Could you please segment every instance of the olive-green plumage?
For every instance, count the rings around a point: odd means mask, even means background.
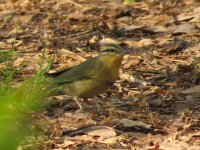
[[[99,56],[92,58],[80,64],[56,77],[52,84],[51,89],[53,89],[54,93],[53,95],[63,94],[77,97],[82,98],[89,98],[101,93],[105,92],[118,78],[119,74],[119,70],[123,57],[121,54],[108,52],[109,53],[104,53],[99,55]]]

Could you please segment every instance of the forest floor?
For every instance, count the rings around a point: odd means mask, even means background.
[[[23,66],[19,73],[15,76],[16,83],[30,77],[37,72],[42,54],[45,57],[43,65],[46,66],[48,62],[54,59],[53,67],[48,71],[51,74],[74,66],[90,58],[98,55],[100,46],[109,43],[119,45],[130,53],[125,55],[123,60],[120,72],[120,78],[109,91],[87,101],[81,101],[81,103],[87,110],[83,112],[76,111],[77,107],[75,101],[63,101],[63,96],[58,96],[54,98],[54,104],[43,110],[38,113],[38,121],[47,138],[38,138],[34,140],[39,149],[51,150],[66,149],[139,149],[157,150],[161,149],[166,150],[200,150],[200,2],[196,0],[184,1],[179,0],[175,1],[169,0],[163,2],[151,3],[146,0],[132,3],[128,5],[119,0],[14,0],[0,2],[0,49],[6,51],[14,48],[21,55],[13,59],[13,66],[18,67]],[[133,77],[138,79],[133,81]]]

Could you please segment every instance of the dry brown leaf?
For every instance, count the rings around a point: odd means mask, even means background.
[[[171,141],[163,143],[160,144],[160,148],[166,150],[199,150],[200,148],[200,146],[198,145],[192,145],[185,142],[177,141]]]
[[[70,57],[81,62],[85,61],[86,59],[75,53],[66,49],[62,49],[60,50],[70,55],[68,56]]]
[[[71,140],[67,139],[64,139],[64,142],[62,144],[58,144],[58,146],[62,148],[62,149],[59,150],[63,150],[63,148],[65,148],[71,145],[75,144],[75,142]],[[52,149],[55,150],[57,149]]]
[[[77,112],[66,112],[65,115],[67,117],[69,117],[77,119],[85,118],[89,116],[89,113],[83,112],[85,113],[79,112],[75,111]]]
[[[150,129],[152,128],[152,125],[147,124],[140,121],[136,121],[125,118],[124,118],[120,120],[119,119],[119,123],[123,124],[124,127],[133,127],[137,129],[139,128]]]
[[[17,58],[13,63],[14,68],[15,67],[19,67],[21,65],[25,62],[25,59],[22,57]]]
[[[1,42],[0,40],[0,49],[7,49],[12,48],[12,45],[5,42]]]
[[[103,38],[100,42],[99,40],[100,45],[105,45],[112,44],[117,45],[121,43],[117,40],[109,38]]]
[[[199,93],[200,95],[200,86],[198,85],[193,87],[192,87],[182,91],[182,92],[179,93],[183,94],[195,94]]]
[[[85,132],[87,135],[94,136],[99,136],[103,138],[108,138],[116,136],[116,133],[114,129],[110,127],[104,126],[93,126],[88,128],[87,128]]]
[[[146,46],[153,45],[154,44],[152,40],[150,39],[143,39],[139,41],[139,44],[142,46]]]
[[[188,23],[187,23],[177,26],[173,32],[174,34],[183,33],[191,34],[195,33],[199,33],[199,32],[198,28],[197,30],[194,24]]]

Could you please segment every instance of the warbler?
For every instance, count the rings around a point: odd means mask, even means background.
[[[66,95],[73,96],[79,98],[90,98],[94,96],[102,93],[108,90],[118,78],[119,76],[119,71],[121,63],[123,59],[123,54],[121,49],[119,46],[115,46],[111,45],[112,46],[107,46],[102,49],[102,52],[99,56],[89,59],[84,62],[61,74],[54,79],[51,86],[50,87],[52,95]]]

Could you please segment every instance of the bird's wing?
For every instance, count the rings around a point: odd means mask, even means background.
[[[100,61],[99,61],[98,57],[96,57],[88,60],[63,73],[56,78],[55,77],[54,83],[59,84],[65,84],[86,79],[90,79],[95,78],[95,77],[103,67],[103,63]]]

